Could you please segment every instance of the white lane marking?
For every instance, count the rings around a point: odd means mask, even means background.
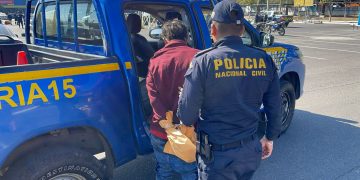
[[[360,54],[360,52],[358,51],[353,51],[338,49],[323,48],[310,46],[296,45],[299,47],[307,48],[316,49],[322,50],[335,51],[346,52]]]
[[[334,37],[336,36],[313,36],[315,37],[311,37],[312,39],[319,40],[331,40],[338,41],[342,41],[357,40],[355,39],[350,37],[338,36]]]
[[[303,56],[306,58],[316,59],[321,60],[328,60],[326,58],[322,58],[309,56]]]
[[[302,45],[306,48],[309,43],[303,42],[299,42],[301,41],[295,42],[284,41],[281,43],[289,44],[293,44],[299,47],[303,46]],[[323,47],[314,47],[317,48],[321,48],[326,49],[324,50],[329,50],[342,51],[347,52],[360,53],[359,51],[344,50],[340,49],[339,49],[323,48]],[[318,43],[317,45],[319,45]],[[325,43],[324,45],[326,45]]]
[[[318,33],[305,32],[301,32],[301,34],[307,36],[305,35],[309,35],[310,38],[312,36],[310,35],[317,36],[324,35],[338,37],[343,36],[347,37],[351,37],[355,39],[360,40],[356,38],[360,33],[354,32],[354,33],[338,34],[332,34],[330,33],[334,31],[322,31]]]
[[[360,42],[359,44],[348,43],[338,42],[327,41],[323,41],[311,40],[304,39],[302,38],[307,36],[302,36],[304,37],[290,37],[295,39],[291,39],[297,41],[298,39],[301,43],[303,41],[312,42],[325,43],[336,44],[345,45],[356,46],[360,46]],[[301,38],[303,39],[300,39]]]
[[[314,39],[312,38],[316,37],[321,36],[327,35],[325,36],[343,37],[349,38],[353,39],[350,41],[356,41],[360,40],[358,37],[360,37],[360,33],[358,34],[328,34],[324,32],[325,33],[317,34],[313,34],[301,33],[301,35],[299,34],[293,35],[294,36],[310,38]],[[283,38],[286,38],[286,36],[283,36]],[[290,33],[287,34],[291,36],[292,34],[288,34]],[[279,37],[281,38],[281,36],[276,36]]]

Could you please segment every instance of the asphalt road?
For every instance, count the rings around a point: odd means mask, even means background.
[[[254,180],[295,180],[299,179],[314,180],[322,179],[327,180],[337,179],[342,180],[360,180],[360,81],[360,30],[353,30],[349,25],[311,24],[292,24],[286,30],[286,35],[282,37],[276,36],[275,41],[296,45],[302,50],[307,71],[303,97],[297,101],[296,110],[292,124],[288,130],[275,144],[275,149],[272,157],[262,162],[261,166],[254,176]],[[148,180],[155,179],[155,163],[152,155],[147,155],[139,158],[115,170],[115,179]]]
[[[297,101],[296,110],[292,124],[288,130],[275,144],[275,149],[272,157],[262,162],[261,166],[254,176],[254,180],[295,180],[299,179],[314,180],[322,179],[327,180],[335,179],[344,180],[360,180],[360,71],[360,30],[354,30],[348,25],[310,24],[291,24],[284,37],[275,36],[275,41],[296,45],[303,51],[306,68],[306,79],[303,96]],[[155,177],[154,171],[155,165],[152,154],[138,159],[120,168],[115,171],[115,179],[149,180]]]

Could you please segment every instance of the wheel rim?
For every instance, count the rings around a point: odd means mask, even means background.
[[[78,174],[71,173],[67,173],[65,174],[61,174],[50,179],[51,180],[86,180],[86,178]]]
[[[285,92],[282,92],[281,95],[281,101],[282,105],[281,103],[282,125],[284,125],[285,124],[287,120],[290,113],[290,104],[291,102],[289,94]]]

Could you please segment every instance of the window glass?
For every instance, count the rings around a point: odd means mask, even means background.
[[[91,0],[83,0],[77,2],[77,6],[78,40],[79,44],[92,45],[103,46],[103,40],[100,28],[99,23],[95,9]],[[62,41],[67,42],[74,43],[74,6],[72,1],[64,1],[60,3],[60,26]],[[56,7],[56,3],[48,3],[45,5],[46,27],[47,38],[55,40],[57,39],[57,30]],[[43,38],[42,19],[42,5],[40,5],[36,14],[36,34],[35,32],[37,38]]]
[[[129,4],[125,6],[125,18],[130,14],[138,14],[141,18],[141,31],[137,34],[142,36],[146,38],[149,43],[154,47],[154,50],[158,50],[159,48],[163,47],[164,44],[162,40],[151,38],[149,35],[149,31],[156,29],[161,29],[165,22],[171,19],[180,19],[187,27],[189,32],[188,37],[188,45],[195,47],[195,41],[193,38],[193,29],[186,10],[180,6],[165,5],[137,4]],[[161,30],[157,31],[161,33]]]
[[[62,41],[67,42],[74,42],[74,30],[73,11],[73,5],[72,1],[68,1],[70,2],[61,2],[60,7],[60,27],[61,31]]]
[[[46,25],[47,38],[50,39],[55,39],[57,38],[56,19],[56,7],[55,3],[47,3],[45,6]],[[42,3],[38,8],[36,15],[36,26],[35,37],[39,38],[43,38],[42,19]]]
[[[55,3],[47,4],[46,4],[45,8],[46,26],[46,35],[48,39],[57,39],[57,30],[56,26],[57,22],[56,17],[56,7]]]
[[[42,22],[41,13],[42,5],[41,3],[38,7],[37,11],[36,12],[35,19],[36,17],[36,21],[35,25],[36,23],[35,32],[35,37],[40,38],[42,37]]]
[[[212,9],[208,8],[202,8],[202,13],[206,22],[207,22],[209,30],[210,33],[211,31],[210,29],[211,25],[211,17]],[[247,28],[242,36],[243,43],[247,45],[252,45],[252,40],[250,34],[249,35]]]
[[[78,28],[78,36],[79,44],[85,44],[101,46],[103,45],[103,41],[100,28],[99,23],[97,16],[96,11],[93,5],[92,1],[88,0],[89,1],[84,1],[78,2],[77,7]]]

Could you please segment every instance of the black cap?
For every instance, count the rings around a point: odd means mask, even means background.
[[[212,13],[212,20],[220,23],[231,24],[237,24],[239,25],[243,23],[244,18],[244,14],[242,9],[240,5],[233,0],[224,0],[216,4]]]

